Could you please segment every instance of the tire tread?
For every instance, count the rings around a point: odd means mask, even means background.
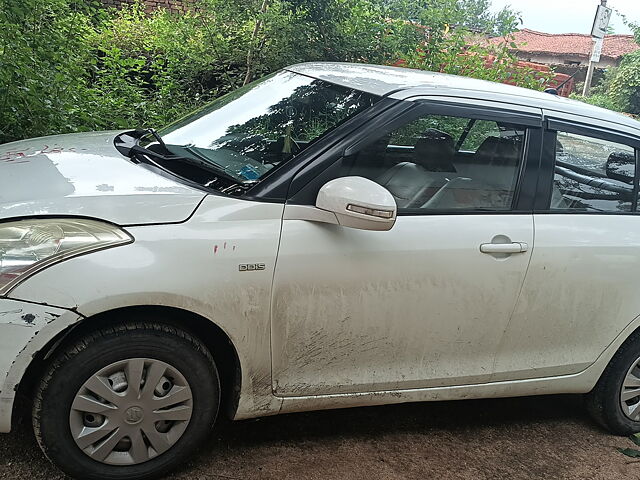
[[[596,423],[602,427],[617,435],[629,435],[640,431],[640,422],[634,422],[625,417],[621,419],[616,413],[618,394],[616,386],[619,376],[624,374],[630,366],[627,357],[631,356],[640,357],[640,330],[637,330],[621,345],[608,364],[593,390],[585,395],[585,403],[587,411]]]

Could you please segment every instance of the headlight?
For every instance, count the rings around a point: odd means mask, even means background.
[[[70,257],[97,250],[124,244],[133,241],[131,236],[117,227],[98,221],[86,219],[30,219],[0,224],[0,295],[5,294],[19,283],[39,270]]]

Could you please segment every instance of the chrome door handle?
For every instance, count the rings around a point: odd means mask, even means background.
[[[514,242],[510,243],[506,243],[502,244],[498,243],[485,243],[480,245],[480,250],[482,253],[495,254],[497,253],[508,254],[522,253],[527,251],[528,247],[527,243],[521,242]]]

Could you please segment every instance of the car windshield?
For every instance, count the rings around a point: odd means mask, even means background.
[[[196,112],[172,124],[158,132],[165,145],[161,147],[168,151],[177,162],[164,162],[165,168],[172,169],[171,164],[190,159],[191,172],[195,172],[194,165],[201,166],[199,175],[183,171],[179,174],[192,180],[220,190],[232,185],[253,185],[273,169],[299,154],[315,141],[349,118],[374,104],[379,97],[287,71],[282,71],[252,83],[222,97]],[[161,146],[152,135],[148,135],[141,140],[140,145],[159,152]],[[213,175],[217,170],[222,174],[223,181]],[[203,167],[208,175],[201,174]]]

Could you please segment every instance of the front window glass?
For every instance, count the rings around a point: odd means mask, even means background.
[[[315,141],[346,120],[374,104],[379,97],[290,72],[283,71],[260,80],[220,98],[201,110],[159,131],[169,153],[179,159],[191,159],[191,167],[197,162],[213,171],[219,170],[222,177],[209,174],[197,179],[190,178],[213,188],[219,188],[234,184],[247,185],[255,184],[271,170],[299,154]],[[148,137],[140,144],[160,150],[153,137]],[[182,176],[193,175],[183,169]]]
[[[556,148],[556,160],[551,205],[551,210],[577,210],[597,212],[630,212],[632,208],[633,183],[635,172],[635,150],[627,145],[571,133],[558,132]]]
[[[354,175],[368,178],[382,185],[394,196],[400,212],[415,213],[427,213],[431,211],[505,211],[512,209],[516,187],[523,156],[526,128],[514,124],[454,116],[427,115],[411,122],[386,135],[382,136],[353,156],[342,159],[342,176]]]

